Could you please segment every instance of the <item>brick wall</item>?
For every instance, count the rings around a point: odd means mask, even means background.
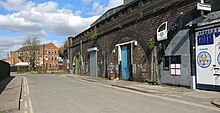
[[[44,61],[45,66],[47,63],[48,65],[47,64],[48,68],[47,66],[48,70],[48,71],[59,70],[58,59],[58,55],[59,57],[58,52],[58,48],[52,43],[48,43],[50,44],[45,45],[44,50],[44,54],[45,52],[44,56],[48,58]],[[43,48],[40,50],[43,51]],[[42,55],[43,54],[39,55],[42,56]]]
[[[105,33],[101,32],[107,29],[109,29],[108,27],[114,24],[115,23],[120,24],[122,23],[118,23],[122,21],[125,17],[126,19],[126,15],[111,23],[111,22],[105,25],[105,24],[100,27],[96,27],[101,35],[99,35],[97,39],[94,41],[88,41],[83,44],[83,55],[86,61],[90,60],[86,57],[87,55],[87,50],[88,48],[92,48],[94,46],[98,47],[99,51],[98,52],[98,58],[99,62],[103,62],[104,56],[107,51],[109,59],[107,63],[113,62],[114,64],[117,63],[117,54],[112,54],[112,52],[115,48],[116,44],[132,40],[136,40],[139,44],[133,48],[134,53],[133,56],[133,63],[139,65],[139,63],[141,68],[146,68],[146,72],[144,74],[140,71],[135,73],[139,73],[136,78],[137,80],[141,81],[141,79],[150,79],[150,69],[151,55],[151,51],[148,47],[147,45],[150,38],[156,38],[156,30],[160,24],[168,20],[169,38],[170,38],[180,29],[184,27],[183,25],[184,25],[197,16],[193,14],[199,14],[196,10],[196,4],[201,0],[186,0],[182,2],[174,4],[174,5],[164,8],[161,10],[151,14],[147,16],[137,20],[121,26]],[[128,15],[130,15],[133,13],[138,13],[142,10],[144,6],[142,7],[141,7],[137,10],[129,12]],[[174,23],[176,23],[179,25],[177,29],[173,31],[169,30],[173,27]],[[72,49],[72,51],[79,51],[79,46],[75,45]],[[89,35],[82,35],[81,38],[88,39],[90,38]],[[161,42],[164,43],[169,43],[169,41],[165,42]],[[75,53],[73,52],[72,56],[74,56],[76,52]],[[101,66],[104,67],[106,66]]]

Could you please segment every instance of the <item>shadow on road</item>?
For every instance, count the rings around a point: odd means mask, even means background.
[[[8,84],[15,78],[14,76],[10,76],[0,81],[0,94],[2,94],[2,93],[5,89]],[[14,88],[10,88],[6,90],[12,89]]]

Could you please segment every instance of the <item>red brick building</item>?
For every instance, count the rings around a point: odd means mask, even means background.
[[[59,69],[58,60],[59,55],[58,54],[58,47],[57,47],[51,42],[48,44],[38,45],[37,49],[35,51],[36,54],[35,59],[35,67],[41,67],[48,70],[49,71],[54,71]],[[12,52],[11,50],[10,55],[10,61],[11,65],[14,65],[20,62],[28,62],[28,61],[27,57],[29,52],[27,51],[26,47],[22,47],[16,51]]]

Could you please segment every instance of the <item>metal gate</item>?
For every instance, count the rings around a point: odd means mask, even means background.
[[[98,77],[97,64],[97,47],[92,48],[88,49],[89,55],[89,66],[90,76]]]

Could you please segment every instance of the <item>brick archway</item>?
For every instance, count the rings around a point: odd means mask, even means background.
[[[137,41],[143,49],[146,56],[149,61],[152,59],[150,59],[151,53],[151,51],[148,47],[146,42],[145,42],[143,37],[138,33],[134,31],[126,30],[128,31],[123,32],[119,32],[116,37],[115,39],[111,44],[108,54],[109,57],[111,57],[111,54],[115,46],[118,42],[124,38],[128,37]]]

